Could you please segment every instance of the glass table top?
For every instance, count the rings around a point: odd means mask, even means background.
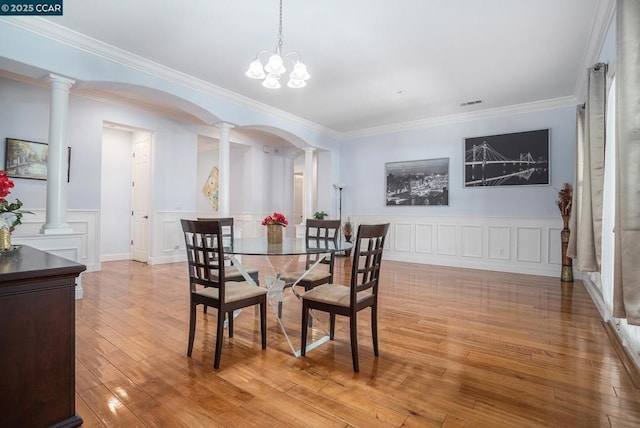
[[[224,252],[230,254],[255,255],[297,255],[343,251],[353,248],[353,243],[342,241],[320,241],[310,240],[308,245],[306,238],[288,238],[284,237],[282,243],[276,244],[272,244],[268,243],[266,238],[234,238],[232,242],[226,242],[224,245]]]

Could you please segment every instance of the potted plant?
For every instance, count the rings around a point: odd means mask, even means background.
[[[324,220],[328,215],[329,214],[324,211],[316,211],[313,216],[314,216],[315,219],[320,220]]]

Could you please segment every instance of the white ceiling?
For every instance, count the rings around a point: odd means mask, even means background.
[[[610,0],[284,0],[283,11],[284,52],[295,50],[301,53],[311,75],[307,88],[269,90],[243,74],[258,50],[273,50],[277,42],[278,0],[64,0],[64,16],[46,18],[52,22],[152,61],[342,133],[390,125],[555,99],[577,99],[587,68],[593,63],[607,25],[603,17],[612,6]],[[463,107],[459,104],[474,100],[483,100],[481,104]]]

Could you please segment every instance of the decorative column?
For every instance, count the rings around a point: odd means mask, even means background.
[[[218,215],[221,217],[228,217],[230,212],[230,130],[235,127],[227,123],[221,123],[214,125],[220,130],[219,139],[219,178],[218,201]]]
[[[295,151],[287,148],[284,152],[283,161],[283,179],[282,188],[284,191],[283,203],[284,201],[283,207],[287,207],[286,211],[290,220],[293,220],[294,208],[293,198],[294,192],[294,157]],[[287,231],[285,230],[285,235],[288,235]],[[289,230],[295,229],[292,226]],[[295,222],[289,221],[293,224]]]
[[[304,199],[303,221],[305,221],[313,216],[313,197],[314,183],[313,176],[314,178],[313,169],[313,155],[316,148],[310,147],[304,147],[305,157],[304,180],[304,194],[303,201]]]
[[[66,222],[67,194],[66,172],[67,156],[67,140],[69,90],[76,81],[50,73],[48,80],[51,85],[51,94],[48,149],[47,176],[46,222],[41,229],[44,234],[58,234],[73,233],[72,229]]]

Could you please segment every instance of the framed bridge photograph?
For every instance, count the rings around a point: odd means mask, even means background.
[[[519,185],[550,185],[549,152],[549,129],[539,130],[479,137],[466,138],[464,144],[465,157],[464,174],[464,187],[508,186]]]
[[[386,191],[386,206],[411,205],[449,205],[449,158],[418,160],[385,163]]]

